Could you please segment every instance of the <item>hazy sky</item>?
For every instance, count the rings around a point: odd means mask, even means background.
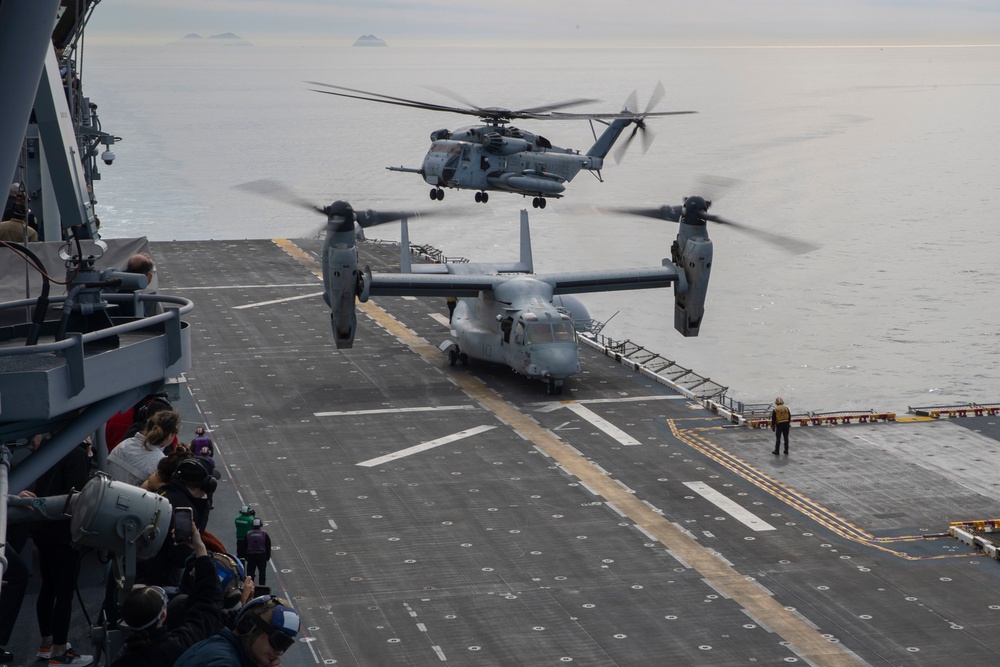
[[[618,0],[318,0],[104,0],[96,7],[87,38],[99,41],[121,38],[161,37],[171,41],[191,32],[205,36],[231,31],[253,42],[289,39],[348,46],[361,34],[373,34],[393,45],[412,45],[417,40],[431,39],[464,45],[482,40],[511,40],[536,46],[582,40],[642,45],[729,44],[854,44],[858,43],[911,44],[1000,44],[1000,0]]]

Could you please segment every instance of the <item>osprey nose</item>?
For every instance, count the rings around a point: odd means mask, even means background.
[[[563,379],[580,372],[578,349],[574,343],[567,345],[556,345],[549,347],[546,351],[544,377],[555,379]]]

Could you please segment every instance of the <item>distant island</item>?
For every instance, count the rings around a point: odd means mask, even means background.
[[[380,39],[373,35],[363,35],[354,42],[353,46],[358,47],[379,46],[383,47],[387,46],[384,40]]]
[[[206,38],[196,33],[190,33],[186,35],[179,40],[171,43],[174,45],[201,45],[208,44],[230,46],[252,46],[252,43],[235,34],[227,32],[227,33],[212,35]]]

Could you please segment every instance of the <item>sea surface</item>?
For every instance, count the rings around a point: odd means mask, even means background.
[[[233,186],[262,178],[277,179],[318,205],[345,198],[357,207],[441,209],[446,215],[411,222],[411,239],[475,261],[509,260],[517,256],[519,209],[530,212],[536,271],[659,265],[677,231],[670,223],[599,212],[599,207],[678,205],[686,194],[712,196],[713,211],[746,225],[813,243],[818,249],[796,256],[734,228],[712,225],[715,259],[701,336],[687,339],[674,332],[670,290],[588,295],[583,298],[610,338],[631,340],[728,387],[732,399],[767,403],[780,394],[795,412],[858,409],[905,411],[908,406],[1000,401],[1000,185],[1000,47],[551,49],[150,46],[142,48],[87,45],[82,66],[84,90],[97,105],[104,130],[124,138],[95,188],[105,236],[147,236],[152,240],[292,238],[314,235],[324,220],[303,209],[249,194]],[[617,111],[634,89],[643,108],[658,80],[668,92],[657,110],[696,110],[698,114],[649,120],[656,139],[644,155],[638,140],[619,165],[610,156],[601,181],[584,171],[542,212],[518,196],[495,192],[487,205],[474,203],[473,192],[448,190],[444,202],[432,202],[420,176],[386,171],[386,165],[420,166],[432,130],[473,125],[476,118],[345,99],[311,92],[311,80],[448,105],[458,104],[430,88],[445,88],[478,105],[517,109],[582,97],[603,100],[575,111]],[[594,139],[586,121],[520,121],[518,126],[546,136],[554,145],[587,151]],[[370,230],[369,237],[399,239],[397,223]],[[719,176],[736,183],[720,189]],[[327,317],[317,299],[317,318]]]

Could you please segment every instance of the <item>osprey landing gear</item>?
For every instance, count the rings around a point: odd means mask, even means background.
[[[533,208],[537,208],[544,209],[546,206],[546,199],[543,197],[535,197],[532,201]]]
[[[489,195],[488,192],[483,191],[475,193],[475,201],[478,203],[487,203],[489,199]]]
[[[444,199],[444,190],[440,188],[432,188],[429,193],[430,198],[433,200],[439,200],[439,201]]]
[[[552,395],[561,395],[563,392],[563,379],[549,379],[547,387],[547,394]]]

